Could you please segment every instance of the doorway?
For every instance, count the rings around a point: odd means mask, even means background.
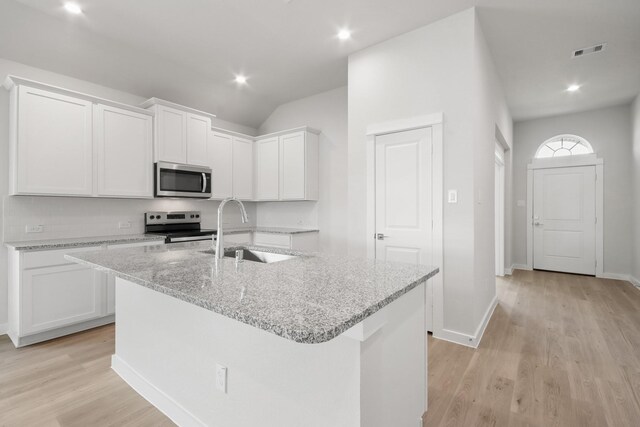
[[[496,276],[504,276],[505,269],[504,265],[505,255],[505,172],[504,150],[500,144],[496,143],[495,154],[495,272]]]
[[[429,265],[431,261],[432,220],[431,169],[431,148],[432,142],[431,127],[394,133],[376,137],[375,144],[375,257],[380,260]]]
[[[533,188],[533,268],[536,269],[588,275],[596,275],[596,166],[571,167],[535,170]]]

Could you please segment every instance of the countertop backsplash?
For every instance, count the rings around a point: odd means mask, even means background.
[[[144,213],[148,211],[169,211],[198,210],[203,213],[202,228],[216,228],[219,202],[206,200],[176,199],[121,199],[53,197],[6,196],[3,199],[3,219],[4,241],[26,241],[50,239],[141,234],[144,233]],[[230,204],[225,208],[223,224],[228,225],[241,225],[240,217],[237,206]],[[252,202],[245,203],[251,227],[256,225],[256,205]],[[27,233],[25,227],[43,225],[43,231],[39,233]],[[120,224],[127,224],[131,227],[120,228]]]

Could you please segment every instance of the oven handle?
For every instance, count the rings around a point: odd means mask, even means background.
[[[202,189],[202,193],[204,193],[206,192],[207,180],[206,173],[203,172],[202,174],[203,182]]]

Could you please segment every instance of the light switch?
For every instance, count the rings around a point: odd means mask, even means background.
[[[452,190],[448,190],[448,203],[453,204],[457,203],[457,201],[458,195],[457,190],[453,189]]]

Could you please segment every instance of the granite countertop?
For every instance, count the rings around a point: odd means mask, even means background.
[[[323,343],[336,337],[436,274],[438,268],[333,255],[304,253],[287,250],[249,246],[241,247],[299,256],[292,259],[266,264],[246,260],[236,265],[234,258],[226,258],[216,263],[208,242],[189,242],[191,243],[74,253],[65,255],[68,259],[97,269],[277,335],[301,343]]]
[[[319,230],[317,229],[293,228],[289,227],[275,227],[261,226],[243,227],[235,227],[223,228],[223,232],[226,234],[236,234],[246,232],[257,232],[279,234],[295,234],[308,233],[319,232]]]
[[[101,236],[95,237],[67,238],[42,240],[11,242],[5,242],[5,245],[20,251],[33,251],[70,248],[97,246],[108,244],[121,244],[143,242],[153,242],[164,243],[164,236],[138,234],[134,235]]]

